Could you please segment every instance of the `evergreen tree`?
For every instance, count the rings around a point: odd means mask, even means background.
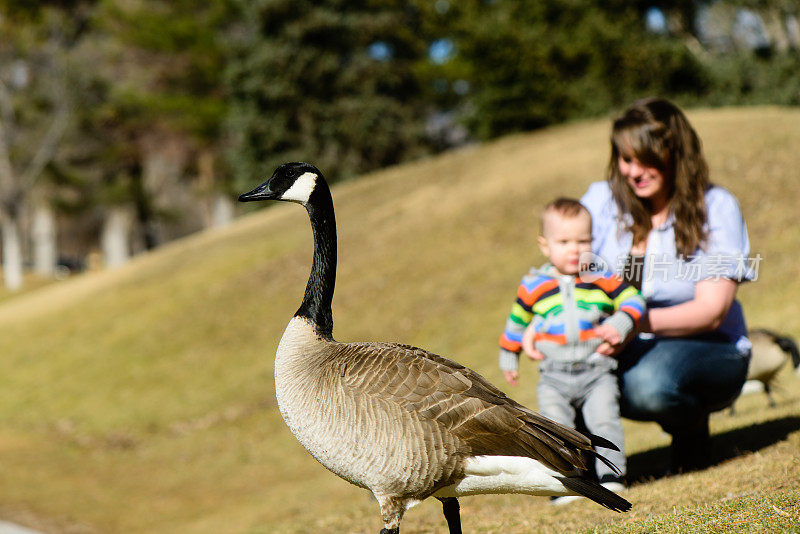
[[[312,160],[332,179],[347,177],[409,158],[424,150],[422,121],[424,112],[420,87],[413,71],[414,63],[424,56],[425,48],[417,33],[419,24],[417,12],[400,0],[327,0],[314,2],[306,0],[256,0],[240,3],[245,23],[232,47],[233,57],[226,75],[232,102],[228,122],[233,144],[230,160],[238,178],[247,183],[272,171],[277,164],[289,160]]]
[[[224,53],[225,31],[231,12],[229,0],[216,0],[199,4],[185,0],[145,0],[133,3],[120,0],[107,0],[95,11],[92,18],[96,50],[102,50],[91,86],[98,104],[87,117],[87,134],[98,142],[92,166],[102,174],[93,195],[107,207],[108,221],[121,231],[138,235],[140,245],[116,245],[112,248],[151,248],[209,223],[197,207],[202,204],[212,204],[214,195],[221,191],[230,196],[225,172],[214,157],[221,150],[221,130],[226,109],[226,98],[222,76],[226,59]],[[122,221],[134,227],[127,229]]]
[[[465,64],[472,91],[469,97],[471,111],[466,120],[478,138],[486,139],[510,132],[532,129],[574,118],[603,112],[632,98],[650,93],[672,96],[703,91],[707,84],[702,67],[682,43],[647,34],[643,22],[642,6],[623,1],[602,2],[595,0],[498,0],[491,2],[480,0],[467,0],[452,4],[446,23],[458,50],[459,61]]]

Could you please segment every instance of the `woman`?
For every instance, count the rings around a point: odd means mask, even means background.
[[[619,352],[622,414],[631,419],[658,422],[672,437],[672,472],[700,468],[708,462],[708,414],[731,404],[739,393],[746,376],[750,351],[742,309],[735,297],[738,284],[754,277],[748,267],[749,239],[737,200],[726,190],[710,183],[700,140],[681,110],[666,100],[653,98],[636,101],[613,124],[607,181],[592,184],[581,200],[593,217],[593,252],[643,292],[649,311],[640,335],[625,347],[615,346],[605,352],[610,355]]]

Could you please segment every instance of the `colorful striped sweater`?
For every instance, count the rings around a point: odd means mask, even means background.
[[[645,301],[636,289],[612,273],[594,273],[590,278],[582,279],[577,277],[560,275],[549,263],[539,269],[532,269],[522,280],[517,292],[517,297],[500,338],[500,367],[504,370],[517,370],[523,332],[534,321],[536,348],[545,355],[545,361],[574,362],[587,360],[603,341],[594,333],[594,326],[603,323],[613,325],[624,339],[638,324],[645,310]]]

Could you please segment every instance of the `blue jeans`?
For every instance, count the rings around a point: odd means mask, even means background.
[[[750,354],[741,354],[731,342],[694,338],[663,338],[647,339],[635,338],[619,356],[620,365],[621,409],[623,416],[634,420],[658,422],[666,432],[674,434],[696,425],[710,413],[730,405],[739,394],[746,378]]]

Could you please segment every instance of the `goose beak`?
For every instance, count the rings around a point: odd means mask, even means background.
[[[269,180],[251,191],[240,195],[237,199],[241,202],[244,202],[266,200],[276,200],[280,197],[269,189]]]

